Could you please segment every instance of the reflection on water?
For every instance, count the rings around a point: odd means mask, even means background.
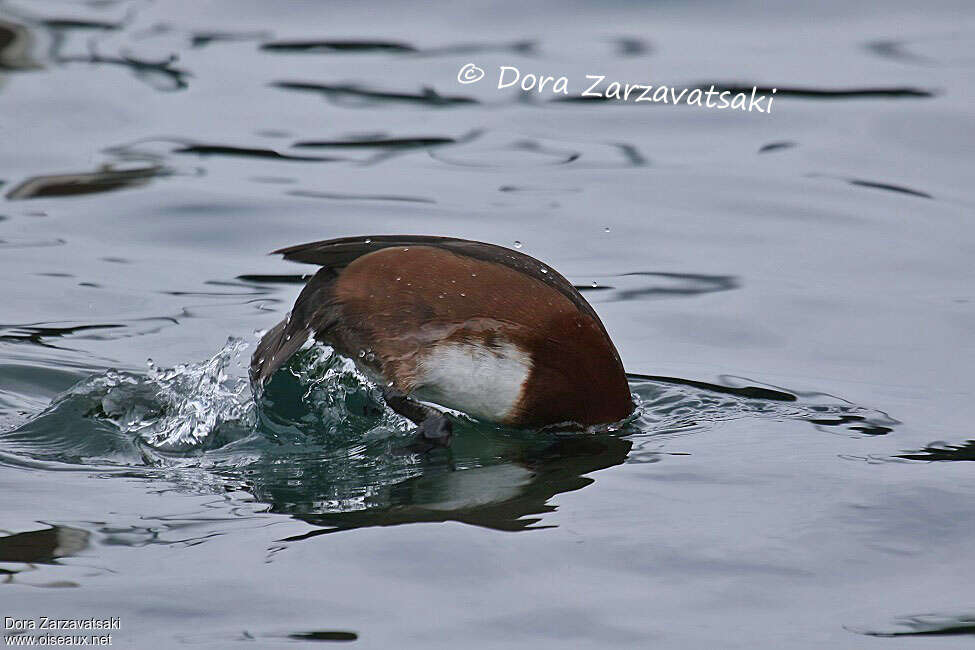
[[[969,440],[961,444],[954,445],[944,442],[933,442],[921,450],[900,454],[899,458],[922,461],[975,461],[975,440]]]
[[[384,105],[407,104],[435,107],[446,107],[475,104],[479,102],[470,97],[455,95],[442,95],[433,88],[428,86],[424,87],[420,93],[399,92],[373,89],[355,84],[325,84],[306,82],[280,81],[270,84],[274,87],[284,90],[321,93],[327,100],[343,106],[362,106],[368,104]]]
[[[42,66],[31,57],[31,51],[33,44],[33,38],[30,32],[23,25],[5,20],[0,20],[0,70],[32,70]]]
[[[361,39],[347,39],[341,40],[331,39],[292,40],[270,41],[261,45],[262,50],[275,53],[326,54],[349,54],[370,53],[423,56],[439,56],[501,52],[508,52],[521,55],[529,55],[534,53],[536,45],[533,41],[525,40],[496,44],[484,44],[468,43],[427,48],[421,48],[404,42]]]
[[[747,84],[718,82],[698,83],[697,88],[704,90],[713,86],[716,91],[728,91],[733,94],[741,93],[750,94],[755,87],[757,94],[771,94],[775,89],[775,97],[795,97],[809,99],[838,100],[842,99],[891,98],[930,98],[937,95],[936,91],[911,87],[865,87],[843,88],[805,87],[791,86],[787,84],[780,85],[766,84]]]
[[[0,538],[0,562],[33,563],[51,563],[59,558],[76,555],[87,547],[89,542],[89,532],[80,529],[62,526],[54,526],[49,528],[8,535]]]
[[[452,452],[453,458],[441,463],[426,463],[423,473],[394,484],[371,490],[346,511],[329,512],[329,506],[336,505],[323,498],[321,513],[298,513],[295,517],[321,528],[286,541],[305,539],[326,533],[365,527],[398,525],[408,523],[453,521],[497,530],[514,531],[543,528],[541,515],[557,509],[548,502],[558,494],[580,489],[594,482],[587,474],[623,463],[632,446],[632,441],[611,436],[569,438],[541,441],[510,440],[507,445],[499,444],[481,459],[497,464],[457,468],[458,460],[470,464],[470,450],[460,448]],[[254,493],[259,499],[269,502],[275,512],[290,512],[294,491],[262,490],[258,488]],[[322,478],[328,475],[327,467],[321,467]]]
[[[6,195],[7,200],[14,200],[87,194],[144,186],[154,178],[168,174],[169,170],[156,166],[142,168],[118,170],[106,168],[91,172],[37,176],[24,181],[9,190]]]
[[[392,53],[410,53],[418,51],[414,47],[403,43],[384,41],[350,40],[306,40],[304,41],[275,41],[263,43],[260,49],[275,52],[329,53],[336,52],[369,52]]]
[[[339,158],[335,158],[316,156],[299,156],[280,153],[269,149],[241,147],[225,145],[205,144],[190,144],[174,149],[174,153],[205,155],[237,156],[262,159],[269,159],[299,161],[316,162],[342,160]]]
[[[79,554],[89,546],[91,536],[86,530],[65,526],[53,526],[48,528],[0,536],[0,563],[8,563],[4,566],[0,565],[1,582],[7,585],[24,583],[18,579],[20,574],[36,570],[35,564],[46,564],[57,565],[59,559]],[[74,582],[61,580],[47,583],[36,583],[32,586],[49,587],[73,587],[78,585]]]
[[[897,617],[892,624],[875,628],[860,628],[851,626],[849,629],[868,636],[879,637],[915,637],[938,636],[962,636],[975,635],[975,615],[966,612],[961,614],[950,614],[936,613]]]

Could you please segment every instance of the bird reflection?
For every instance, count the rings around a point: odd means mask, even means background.
[[[290,491],[269,485],[267,491],[256,490],[259,499],[271,501],[272,511],[288,513],[318,528],[312,531],[282,541],[297,541],[333,532],[379,526],[391,526],[410,523],[453,521],[500,531],[520,531],[551,527],[540,524],[544,515],[557,509],[549,502],[555,495],[580,489],[595,482],[588,474],[623,463],[632,446],[632,441],[609,435],[557,437],[542,445],[535,443],[513,444],[496,456],[488,456],[494,463],[461,469],[453,462],[439,462],[431,458],[419,474],[398,482],[377,486],[347,511],[297,512],[302,506],[289,500]],[[455,444],[463,454],[464,440],[459,436]]]
[[[65,526],[53,526],[49,528],[18,533],[0,537],[0,562],[22,564],[23,568],[0,567],[0,575],[5,576],[3,582],[12,583],[16,574],[36,568],[34,564],[58,564],[57,559],[78,554],[89,545],[90,533],[84,530]]]

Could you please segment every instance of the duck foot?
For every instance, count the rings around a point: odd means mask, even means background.
[[[396,412],[417,424],[416,436],[411,444],[405,446],[404,451],[415,453],[425,453],[433,449],[449,447],[452,437],[452,423],[445,415],[430,407],[420,403],[401,392],[394,389],[386,389],[383,393],[384,401]]]

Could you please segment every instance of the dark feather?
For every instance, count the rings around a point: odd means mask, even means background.
[[[250,373],[251,381],[260,389],[268,379],[302,347],[309,337],[328,330],[336,321],[335,305],[331,292],[331,286],[337,276],[331,268],[323,268],[311,278],[297,298],[294,308],[289,316],[269,330],[262,338],[251,358]]]
[[[384,248],[418,246],[433,246],[445,249],[457,254],[483,261],[500,264],[539,280],[557,290],[567,298],[581,311],[589,315],[601,326],[601,322],[593,309],[574,286],[565,278],[551,267],[523,253],[492,244],[448,237],[417,235],[376,235],[333,239],[297,245],[276,250],[273,254],[282,254],[286,260],[317,265],[336,270],[343,268],[359,257]]]

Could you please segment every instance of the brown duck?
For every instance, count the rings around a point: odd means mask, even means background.
[[[586,426],[616,422],[628,416],[634,408],[620,357],[595,311],[573,286],[551,267],[523,253],[491,244],[446,237],[402,235],[332,239],[275,250],[289,260],[322,266],[301,291],[289,316],[265,334],[252,357],[250,375],[258,389],[312,336],[354,361],[365,374],[384,387],[384,396],[391,408],[419,424],[419,440],[431,445],[449,443],[451,422],[424,401],[461,411],[477,418],[522,428],[567,424]]]

